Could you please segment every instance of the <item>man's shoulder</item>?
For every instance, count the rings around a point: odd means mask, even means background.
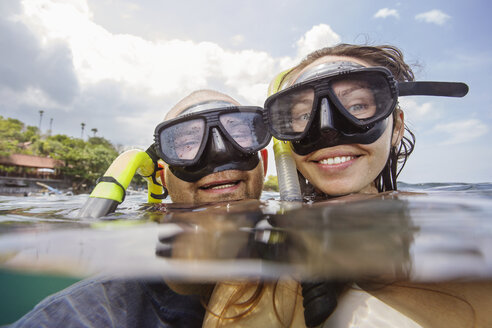
[[[105,327],[124,326],[128,327],[151,326],[160,326],[157,322],[168,321],[168,317],[176,317],[182,310],[196,313],[197,318],[201,315],[200,310],[196,305],[200,303],[195,299],[176,294],[162,281],[144,281],[100,277],[83,280],[57,293],[47,297],[32,310],[18,321],[11,327],[38,327],[42,326],[57,327]]]

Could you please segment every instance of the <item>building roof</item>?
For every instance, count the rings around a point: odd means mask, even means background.
[[[63,166],[63,161],[47,157],[41,157],[32,155],[18,154],[12,154],[7,157],[0,157],[0,164],[5,165],[11,165],[27,167],[42,168],[50,168],[52,169],[56,167]]]

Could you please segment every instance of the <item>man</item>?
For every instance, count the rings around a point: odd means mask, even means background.
[[[157,154],[167,162],[164,169],[164,183],[173,202],[187,203],[210,202],[245,199],[259,199],[267,166],[266,150],[261,151],[261,161],[257,152],[266,146],[271,139],[263,123],[260,108],[242,106],[233,98],[213,90],[200,90],[192,93],[176,104],[165,117],[165,121],[158,126],[155,134]]]
[[[262,151],[261,160],[258,152],[268,144],[270,137],[262,121],[260,108],[242,106],[232,98],[219,92],[208,90],[200,90],[193,93],[183,99],[170,110],[164,122],[158,125],[155,134],[156,142],[154,148],[156,152],[166,163],[162,180],[173,202],[188,203],[214,202],[247,199],[258,199],[261,194],[266,166],[266,150]],[[205,311],[198,296],[181,294],[193,294],[197,289],[193,285],[173,284],[172,289],[160,279],[153,281],[123,280],[103,278],[87,279],[49,297],[37,305],[34,309],[12,325],[12,327],[201,327]]]

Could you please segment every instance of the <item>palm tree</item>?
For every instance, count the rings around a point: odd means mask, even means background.
[[[52,131],[53,118],[50,118],[50,123],[49,123],[50,125],[48,133],[49,137],[50,135],[51,137]]]
[[[81,139],[83,139],[83,135],[84,129],[86,124],[82,122],[81,125]]]
[[[96,128],[92,128],[91,131],[93,132],[93,136],[95,137],[97,132],[98,132],[98,129]]]
[[[39,129],[39,133],[41,136],[41,126],[42,118],[44,111],[45,110],[40,110],[39,112],[40,116],[39,125],[38,131]]]

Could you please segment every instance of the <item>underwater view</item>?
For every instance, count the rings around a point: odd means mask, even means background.
[[[122,278],[153,279],[160,277],[179,280],[204,281],[228,279],[261,279],[272,280],[284,275],[289,275],[306,280],[346,279],[355,281],[369,277],[395,281],[406,280],[422,283],[434,283],[450,281],[489,281],[492,277],[492,184],[402,184],[399,191],[369,196],[349,196],[308,204],[279,201],[278,192],[264,192],[260,201],[255,200],[187,206],[176,204],[146,204],[146,192],[129,192],[125,201],[114,213],[98,219],[78,218],[77,214],[89,195],[38,194],[25,197],[0,195],[0,325],[13,322],[28,311],[43,298],[83,278],[103,274]]]

